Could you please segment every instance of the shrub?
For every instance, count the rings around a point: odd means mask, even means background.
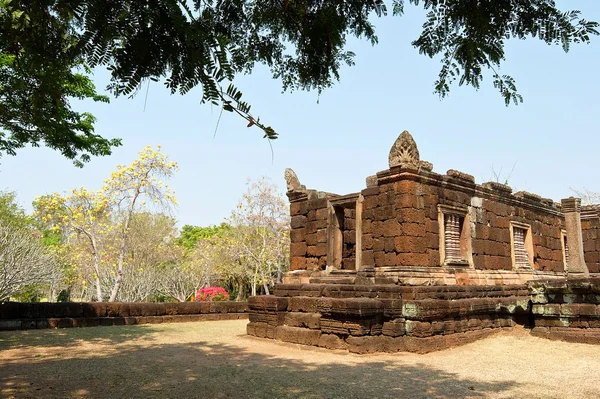
[[[18,302],[30,303],[39,302],[41,298],[42,294],[41,289],[37,284],[28,285],[23,287],[16,292],[11,296],[11,300]]]
[[[56,302],[70,302],[70,293],[68,290],[64,289],[58,293],[58,294]]]
[[[199,302],[225,301],[230,299],[229,293],[225,289],[221,287],[205,287],[197,291],[195,296],[195,300]]]

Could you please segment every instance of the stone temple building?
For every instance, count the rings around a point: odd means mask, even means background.
[[[474,176],[454,170],[441,174],[434,172],[432,164],[421,159],[414,138],[405,130],[393,144],[389,154],[389,168],[366,178],[366,187],[359,192],[341,195],[305,188],[291,169],[285,171],[291,215],[290,271],[284,278],[284,284],[275,287],[275,296],[251,297],[248,334],[329,348],[341,348],[360,353],[376,351],[409,351],[425,352],[470,341],[496,329],[522,324],[528,325],[536,335],[600,343],[600,278],[589,278],[600,271],[600,206],[582,206],[579,198],[565,198],[559,203],[525,191],[513,193],[509,186],[495,182],[476,184]]]
[[[366,188],[356,193],[340,195],[308,189],[300,185],[292,170],[286,170],[291,214],[291,271],[286,278],[286,282],[307,282],[311,278],[329,275],[355,277],[360,270],[369,270],[375,281],[414,285],[427,284],[512,284],[541,278],[564,276],[566,272],[584,275],[600,271],[599,208],[581,207],[579,199],[569,198],[558,203],[524,191],[513,193],[509,186],[495,182],[476,184],[473,176],[454,170],[441,174],[433,172],[431,163],[420,159],[416,143],[408,132],[404,130],[389,152],[389,168],[366,179]]]

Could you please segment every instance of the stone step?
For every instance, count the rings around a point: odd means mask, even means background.
[[[326,277],[314,277],[309,280],[311,284],[354,284],[357,276],[350,276],[346,277],[340,276],[328,276]]]

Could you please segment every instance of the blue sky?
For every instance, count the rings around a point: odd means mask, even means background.
[[[594,37],[591,44],[574,46],[565,54],[560,47],[547,45],[535,39],[508,41],[502,72],[514,76],[525,103],[507,108],[491,83],[491,74],[487,73],[479,92],[470,87],[453,87],[448,98],[441,100],[432,91],[440,66],[439,62],[420,55],[409,43],[420,33],[424,13],[418,8],[406,5],[406,14],[400,18],[391,16],[375,20],[380,43],[373,47],[365,41],[349,40],[348,48],[356,53],[356,65],[342,69],[341,81],[318,97],[316,92],[281,93],[281,82],[272,79],[267,68],[259,67],[250,75],[240,76],[236,83],[252,106],[253,114],[277,130],[281,137],[273,142],[274,160],[269,145],[257,128],[248,129],[241,118],[225,112],[214,137],[219,109],[200,104],[201,92],[196,89],[185,96],[171,95],[159,82],[150,85],[144,111],[145,88],[132,100],[125,98],[113,99],[110,104],[80,103],[78,108],[92,112],[98,118],[96,133],[106,137],[121,137],[124,144],[109,157],[95,158],[81,170],[58,153],[44,148],[23,149],[14,157],[5,156],[0,161],[1,188],[16,191],[21,204],[29,209],[34,196],[55,192],[68,192],[75,187],[99,188],[117,164],[129,164],[145,145],[162,145],[163,152],[179,163],[180,171],[170,182],[181,204],[175,212],[179,224],[211,225],[219,223],[228,216],[245,190],[247,180],[268,176],[284,191],[283,170],[291,166],[306,187],[343,194],[359,191],[365,187],[365,177],[387,168],[388,149],[403,130],[409,130],[417,142],[422,159],[433,162],[435,172],[444,173],[451,168],[474,175],[478,183],[493,180],[492,167],[505,178],[515,164],[509,183],[515,191],[524,190],[557,200],[573,195],[572,188],[600,191],[600,182],[597,176],[600,138],[599,93],[600,37]],[[600,2],[594,0],[556,1],[561,9],[580,9],[586,19],[600,21]],[[107,74],[101,71],[94,76],[100,88],[107,84]]]

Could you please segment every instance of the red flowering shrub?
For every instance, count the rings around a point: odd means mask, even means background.
[[[206,288],[199,289],[196,293],[195,297],[195,301],[201,302],[220,301],[225,301],[230,299],[228,292],[224,288],[220,287],[204,287]]]

